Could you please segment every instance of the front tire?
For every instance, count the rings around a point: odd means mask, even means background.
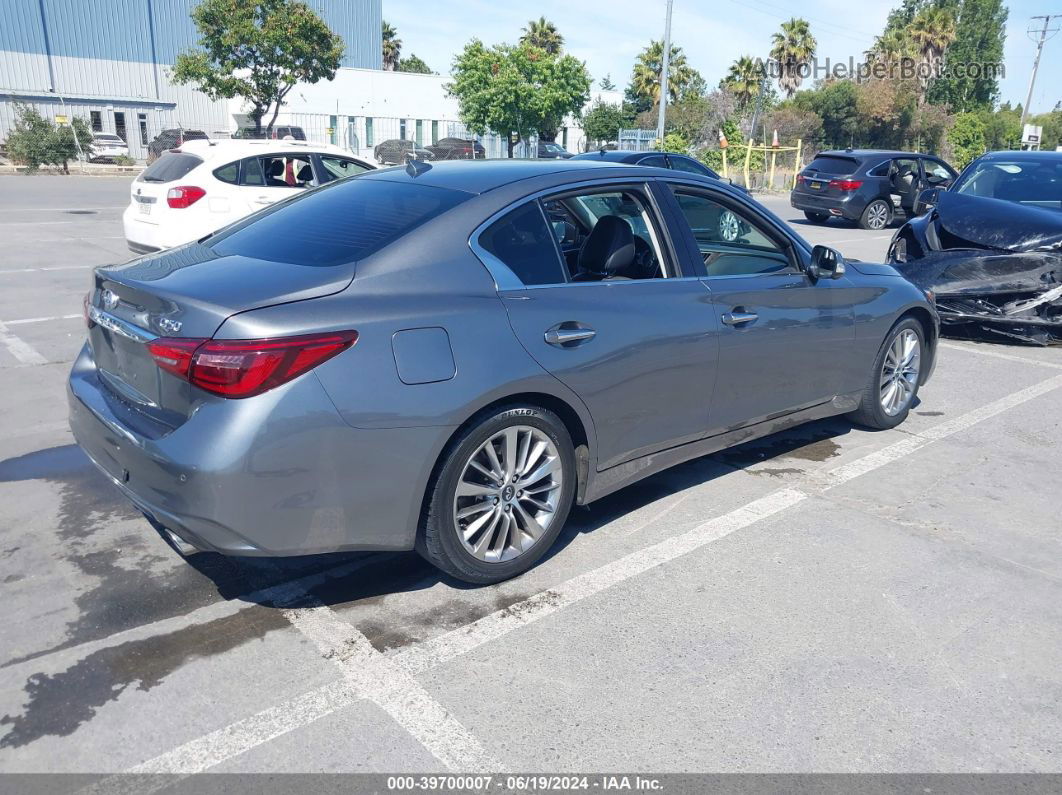
[[[575,490],[576,470],[573,444],[565,425],[554,413],[537,406],[523,404],[504,407],[483,415],[448,446],[430,492],[426,520],[416,548],[429,562],[457,579],[476,584],[489,584],[512,578],[531,568],[551,547],[567,519]]]
[[[892,220],[892,214],[890,204],[882,199],[875,199],[868,204],[860,217],[859,224],[862,228],[869,230],[879,231],[888,227]]]
[[[885,339],[872,366],[869,378],[862,395],[859,408],[848,415],[852,422],[871,429],[884,430],[893,428],[905,421],[917,397],[922,364],[925,360],[925,342],[923,328],[916,319],[908,317],[895,324]]]

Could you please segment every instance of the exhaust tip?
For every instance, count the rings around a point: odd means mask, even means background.
[[[199,551],[198,547],[186,541],[168,528],[163,528],[162,531],[164,537],[177,552],[183,557],[187,557]]]

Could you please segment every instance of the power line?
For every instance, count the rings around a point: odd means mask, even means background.
[[[1024,124],[1032,98],[1035,82],[1043,48],[1049,33],[1053,34],[1059,31],[1059,27],[1049,28],[1050,20],[1055,19],[1062,19],[1062,13],[1053,15],[1040,15],[1031,17],[1032,20],[1043,20],[1043,27],[1038,31],[1031,26],[1027,31],[1027,35],[1031,38],[1034,33],[1039,33],[1036,55],[1034,61],[1026,101],[1023,107],[1020,122],[1024,135]]]

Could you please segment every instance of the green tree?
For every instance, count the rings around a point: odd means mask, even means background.
[[[763,86],[764,71],[761,65],[751,56],[741,56],[732,63],[726,76],[721,82],[721,85],[733,93],[742,109],[748,108],[754,98],[760,94]]]
[[[954,124],[947,134],[947,140],[951,148],[951,163],[960,170],[986,151],[985,126],[978,114],[973,112],[957,114]]]
[[[525,44],[488,47],[474,38],[454,60],[452,72],[453,80],[448,86],[449,93],[458,99],[461,119],[474,133],[481,134],[491,131],[508,136],[508,156],[512,157],[515,144],[536,133],[540,134],[568,114],[577,112],[588,102],[591,82],[586,65],[569,55],[551,56],[542,49]]]
[[[660,102],[660,88],[663,54],[663,41],[652,41],[638,56],[633,69],[630,87],[630,92],[651,107]],[[669,60],[668,93],[669,102],[675,101],[688,85],[700,77],[696,70],[689,66],[681,47],[672,45]],[[644,110],[649,108],[638,108]]]
[[[519,42],[544,50],[549,54],[555,56],[560,54],[563,48],[564,39],[554,24],[543,16],[536,20],[530,20],[522,30],[523,34]]]
[[[954,41],[948,49],[944,64],[945,74],[930,87],[929,101],[947,104],[957,113],[992,107],[999,95],[997,66],[1002,65],[1008,10],[1001,0],[963,0],[958,12]],[[971,74],[968,65],[977,63],[983,67],[977,74]],[[965,73],[959,76],[957,68],[960,64]]]
[[[816,90],[798,92],[790,102],[793,107],[815,113],[822,121],[822,140],[825,146],[846,147],[861,140],[862,123],[857,108],[858,85],[848,80],[831,80],[824,83]]]
[[[397,36],[397,29],[386,21],[383,21],[381,31],[382,51],[382,66],[385,71],[395,71],[400,61],[400,57],[402,42]]]
[[[28,173],[34,173],[42,164],[61,166],[64,173],[69,173],[68,161],[77,159],[82,152],[86,158],[91,156],[92,133],[86,121],[80,117],[71,117],[69,125],[57,125],[26,105],[19,103],[15,105],[15,122],[6,142],[8,153],[14,162],[27,166]]]
[[[618,141],[618,131],[632,122],[630,116],[622,107],[600,101],[598,101],[582,116],[582,124],[586,137],[586,151],[590,151],[592,143],[597,144],[603,144]]]
[[[191,13],[200,34],[200,50],[178,54],[172,77],[178,83],[192,83],[212,99],[241,97],[249,104],[257,133],[261,133],[263,116],[273,107],[273,113],[266,129],[271,130],[286,96],[298,82],[311,83],[334,77],[344,52],[344,43],[309,6],[298,0],[204,0]]]
[[[612,91],[616,90],[616,85],[611,79],[609,74],[606,74],[599,82],[599,86],[600,90],[605,91]]]
[[[782,23],[780,31],[773,34],[770,56],[781,65],[778,81],[787,98],[791,98],[799,87],[803,79],[802,71],[806,69],[815,53],[817,44],[815,38],[811,35],[808,21],[798,18],[793,18]]]
[[[396,71],[409,73],[434,74],[433,70],[421,59],[413,53],[409,57],[400,59]]]

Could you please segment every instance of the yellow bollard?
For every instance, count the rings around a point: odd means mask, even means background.
[[[768,187],[769,190],[773,190],[774,186],[775,175],[776,159],[776,152],[772,149],[771,153],[770,172]]]
[[[728,169],[727,152],[727,148],[722,148],[722,175],[724,179],[729,179]]]
[[[749,137],[744,165],[744,171],[745,187],[750,190],[752,189],[750,181],[750,166],[751,152],[753,144],[753,139]]]
[[[796,185],[796,179],[799,173],[801,160],[802,140],[798,138],[797,144],[794,165],[794,172],[792,189],[795,189]]]

